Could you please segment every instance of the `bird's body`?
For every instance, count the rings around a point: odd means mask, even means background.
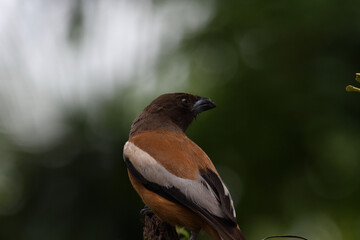
[[[139,134],[129,139],[127,149],[135,151],[132,154],[138,154],[143,151],[154,157],[158,163],[150,162],[149,165],[154,164],[154,172],[158,173],[160,167],[163,171],[167,170],[171,175],[184,179],[188,179],[190,183],[177,183],[186,187],[186,184],[191,185],[191,181],[196,181],[198,174],[198,167],[204,168],[206,163],[202,163],[197,160],[199,155],[207,158],[206,154],[194,143],[185,136],[179,133],[156,131],[147,131]],[[173,225],[184,226],[188,227],[191,231],[197,231],[201,229],[208,229],[215,234],[215,231],[200,217],[190,210],[161,196],[156,192],[148,190],[141,182],[137,180],[129,172],[130,179],[132,184],[147,206],[161,219]],[[179,146],[180,150],[175,152],[170,150],[169,146]],[[200,151],[194,151],[193,154],[183,150],[195,148]],[[207,163],[208,166],[214,168],[210,160]],[[175,161],[167,161],[172,158]],[[144,168],[150,168],[147,164]],[[163,134],[167,136],[165,140]],[[177,181],[177,178],[172,181]],[[146,144],[150,142],[153,144]],[[161,166],[165,167],[163,170]]]
[[[213,239],[236,240],[245,240],[236,222],[235,210],[228,190],[222,181],[213,164],[205,152],[185,135],[185,130],[197,114],[208,109],[215,107],[215,104],[208,99],[184,93],[162,95],[151,103],[134,121],[128,142],[124,145],[124,159],[127,166],[130,180],[133,186],[144,202],[160,219],[173,225],[184,226],[195,232],[204,229]]]

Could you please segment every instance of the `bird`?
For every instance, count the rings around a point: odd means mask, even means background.
[[[195,240],[201,228],[208,233],[213,240],[246,240],[237,223],[233,201],[228,189],[225,185],[211,160],[205,152],[184,133],[198,114],[216,107],[216,105],[211,99],[187,93],[167,93],[161,95],[152,101],[135,119],[132,123],[128,141],[124,144],[123,155],[130,182],[147,207],[161,220],[175,226],[185,227],[191,231],[190,239]]]

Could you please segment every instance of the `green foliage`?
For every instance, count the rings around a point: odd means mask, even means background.
[[[177,234],[178,232],[179,238],[181,240],[186,240],[190,239],[190,235],[189,231],[184,228],[180,227],[177,226],[176,228]]]
[[[360,88],[355,87],[351,85],[349,85],[346,87],[346,91],[351,92],[360,92]],[[360,82],[360,73],[357,73],[356,76],[355,80],[359,82]]]

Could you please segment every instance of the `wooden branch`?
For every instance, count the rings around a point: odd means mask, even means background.
[[[154,214],[150,216],[146,215],[144,221],[143,236],[145,240],[179,240],[175,227],[165,222],[163,222]]]

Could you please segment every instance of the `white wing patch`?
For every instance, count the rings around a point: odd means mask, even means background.
[[[181,191],[187,198],[202,208],[205,209],[212,214],[219,217],[225,217],[223,212],[219,206],[219,202],[216,196],[204,179],[199,175],[198,179],[194,180],[181,178],[171,173],[146,152],[139,148],[134,143],[127,141],[124,147],[124,153],[136,169],[146,180],[168,188],[174,187]],[[227,189],[224,185],[225,193],[229,194]]]
[[[229,196],[230,202],[232,209],[232,213],[234,217],[235,218],[236,218],[236,214],[234,206],[233,201],[232,199],[229,191],[223,182],[222,183],[225,193],[226,196]]]

